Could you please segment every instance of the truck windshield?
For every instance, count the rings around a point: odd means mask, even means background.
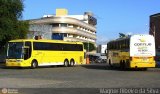
[[[22,57],[22,51],[23,43],[21,42],[9,42],[8,44],[7,57],[9,59],[21,59]]]

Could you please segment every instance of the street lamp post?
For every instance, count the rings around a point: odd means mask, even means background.
[[[88,39],[88,45],[87,47],[88,49],[87,48],[88,52],[89,54],[89,41]]]

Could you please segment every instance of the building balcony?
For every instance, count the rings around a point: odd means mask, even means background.
[[[62,23],[73,24],[81,27],[86,28],[93,31],[94,32],[96,32],[96,27],[93,26],[82,21],[78,20],[74,18],[66,17],[48,17],[50,18],[46,18],[38,19],[30,20],[30,24],[49,24],[58,23]]]
[[[53,28],[52,29],[52,33],[64,33],[71,34],[75,35],[82,36],[96,40],[96,35],[85,31],[79,30],[75,28],[65,27],[55,27]]]
[[[88,42],[88,41],[92,43],[93,43],[97,42],[93,40],[87,40],[78,38],[72,37],[64,37],[64,41],[79,41],[84,42]]]

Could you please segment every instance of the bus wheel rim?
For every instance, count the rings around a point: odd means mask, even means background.
[[[36,62],[33,62],[32,66],[34,67],[32,68],[36,68],[37,64],[36,66]]]
[[[73,66],[74,66],[74,61],[71,61],[70,65]]]

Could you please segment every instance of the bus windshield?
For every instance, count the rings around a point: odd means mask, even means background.
[[[9,59],[22,59],[22,51],[23,43],[21,42],[12,42],[8,43],[7,57]]]

